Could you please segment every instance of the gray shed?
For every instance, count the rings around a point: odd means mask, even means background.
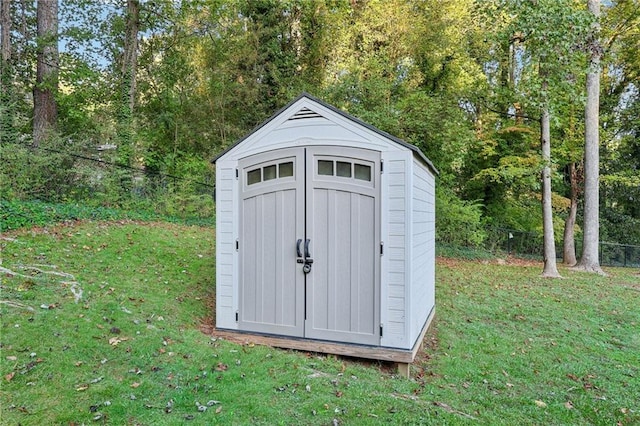
[[[305,93],[301,95],[215,159],[216,177],[216,332],[275,346],[408,363],[412,362],[435,311],[435,167],[416,147],[375,128]]]

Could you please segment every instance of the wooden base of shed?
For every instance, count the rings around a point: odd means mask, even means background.
[[[419,337],[411,350],[336,342],[289,337],[225,329],[214,329],[211,335],[240,344],[253,344],[312,352],[324,353],[352,357],[388,361],[396,363],[399,374],[404,377],[410,377],[410,367],[422,345],[424,337],[435,316],[435,307],[424,325]]]

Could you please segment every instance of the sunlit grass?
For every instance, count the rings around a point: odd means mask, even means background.
[[[640,424],[640,277],[635,269],[608,269],[608,278],[562,270],[565,280],[540,279],[541,265],[498,265],[487,262],[440,260],[437,269],[437,319],[413,368],[411,381],[397,377],[389,364],[232,343],[214,339],[200,331],[201,325],[212,323],[214,287],[214,229],[159,223],[95,223],[2,234],[1,337],[1,424],[215,424],[332,424],[335,420],[341,424]]]

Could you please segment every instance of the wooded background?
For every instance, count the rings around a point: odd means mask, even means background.
[[[542,234],[544,222],[554,244],[562,244],[568,264],[574,239],[583,237],[585,212],[594,211],[596,240],[640,245],[640,1],[548,0],[348,0],[189,0],[2,0],[2,56],[0,114],[0,196],[6,200],[38,200],[129,208],[150,208],[170,214],[213,215],[214,170],[209,161],[304,90],[379,128],[418,146],[440,171],[437,193],[437,237],[440,244],[474,246],[483,244],[495,227]],[[595,112],[595,144],[597,164],[585,166],[585,131]],[[600,85],[587,97],[587,83]],[[584,115],[589,98],[596,109]]]

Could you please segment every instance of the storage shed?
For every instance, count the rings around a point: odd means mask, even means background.
[[[216,168],[216,332],[274,346],[408,363],[412,362],[435,312],[435,167],[417,148],[304,93],[213,160]]]

